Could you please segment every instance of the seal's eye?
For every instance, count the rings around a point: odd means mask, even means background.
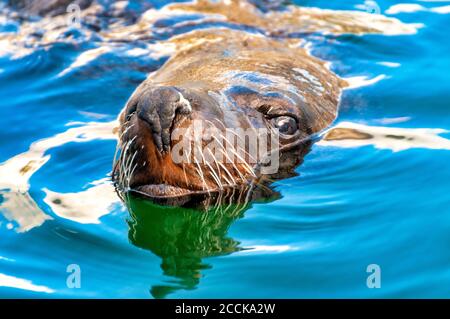
[[[276,128],[277,128],[280,133],[283,134],[287,135],[291,135],[295,134],[298,129],[298,126],[296,121],[293,117],[289,116],[280,116],[271,119],[272,125]]]

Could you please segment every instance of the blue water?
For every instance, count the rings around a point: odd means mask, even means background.
[[[81,194],[96,186],[108,184],[116,141],[107,138],[63,143],[45,149],[46,162],[30,178],[28,187],[15,188],[17,176],[1,169],[0,201],[0,297],[79,298],[148,298],[157,297],[190,298],[231,297],[311,298],[362,297],[415,298],[450,297],[450,150],[414,147],[398,151],[372,145],[349,148],[316,144],[297,170],[299,176],[283,180],[274,184],[281,198],[268,203],[255,203],[242,212],[227,216],[203,216],[201,212],[170,208],[161,208],[139,200],[132,203],[131,212],[106,188],[107,198],[100,196],[91,204]],[[15,58],[7,55],[0,57],[0,162],[5,162],[29,150],[31,144],[39,140],[55,140],[54,136],[88,122],[106,123],[114,120],[137,85],[165,61],[165,57],[130,57],[114,51],[101,56],[77,70],[58,77],[82,52],[95,47],[94,43],[86,42],[81,45],[55,44]],[[424,24],[417,34],[399,36],[365,35],[328,36],[325,41],[311,38],[313,54],[332,63],[331,68],[342,77],[386,75],[384,79],[371,85],[344,92],[337,122],[352,122],[372,126],[450,130],[450,42],[448,38],[449,15],[422,10],[416,12],[395,14],[403,22]],[[57,193],[60,199],[73,192],[75,206],[66,214],[54,210],[47,199],[49,192]],[[318,1],[296,1],[304,5],[335,9],[352,9],[363,1]],[[381,289],[368,289],[366,267],[375,263],[381,268]],[[81,288],[67,287],[67,265],[78,264],[81,270]],[[441,7],[450,2],[416,2],[427,8]],[[11,24],[0,27],[0,34],[15,32],[16,25]],[[383,12],[396,2],[383,0],[377,2]],[[440,136],[449,139],[450,134],[442,130]],[[394,68],[378,62],[396,63]]]

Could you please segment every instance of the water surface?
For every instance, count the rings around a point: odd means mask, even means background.
[[[323,143],[316,144],[297,170],[298,176],[274,183],[280,198],[243,207],[231,207],[218,215],[177,208],[163,208],[141,200],[132,200],[129,212],[113,191],[109,178],[116,143],[106,124],[113,121],[136,86],[166,60],[165,56],[128,55],[119,49],[102,54],[77,69],[66,71],[79,55],[97,45],[88,41],[78,46],[59,44],[31,50],[24,55],[12,56],[7,54],[0,56],[0,214],[0,297],[81,298],[158,298],[263,297],[276,298],[357,297],[450,297],[450,154],[449,150],[450,48],[447,31],[450,24],[449,2],[415,1],[414,12],[393,6],[395,1],[377,1],[380,10],[405,22],[424,24],[415,35],[385,36],[381,35],[308,37],[314,55],[331,62],[331,68],[342,77],[362,77],[375,80],[369,85],[345,91],[336,125],[349,122],[387,131],[391,128],[413,134],[431,133],[433,142],[399,144],[395,141],[348,146]],[[317,1],[297,1],[297,3],[321,8],[361,10],[362,1]],[[71,289],[66,286],[66,267],[71,264],[78,264],[82,270],[81,289]],[[368,289],[366,267],[371,264],[380,265],[382,273],[381,289]],[[14,174],[14,164],[31,160],[42,162],[36,171]],[[0,33],[15,32],[21,26],[2,21]],[[161,33],[161,40],[172,35]],[[162,6],[161,0],[153,5]]]

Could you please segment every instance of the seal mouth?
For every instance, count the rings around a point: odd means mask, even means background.
[[[229,191],[235,189],[244,188],[245,186],[241,185],[241,187],[235,185],[225,186],[221,189],[217,188],[202,190],[194,190],[171,185],[165,184],[148,184],[132,187],[129,191],[151,199],[164,199],[175,198],[180,197],[209,195],[217,193],[221,193]]]
[[[198,208],[202,207],[202,205],[207,205],[203,208],[208,208],[211,202],[220,202],[226,200],[226,199],[236,201],[236,203],[240,203],[246,196],[241,195],[245,193],[252,192],[253,188],[249,186],[245,187],[241,187],[231,186],[220,189],[193,190],[166,184],[148,184],[144,185],[136,186],[128,190],[128,193],[146,199],[148,199],[157,204],[167,206],[174,206]],[[204,203],[209,200],[206,204]]]
[[[202,200],[209,195],[207,191],[197,191],[184,188],[176,186],[165,184],[147,184],[143,185],[132,187],[128,192],[136,196],[153,201],[154,203],[162,205],[177,206],[184,206],[190,203]]]
[[[168,198],[173,197],[184,196],[189,195],[195,193],[203,193],[203,191],[195,191],[184,188],[179,187],[166,184],[146,184],[148,185],[143,185],[135,187],[130,191],[132,191],[140,193],[144,195],[144,193],[147,197],[154,198]]]

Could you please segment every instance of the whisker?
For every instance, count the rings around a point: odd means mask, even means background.
[[[254,177],[256,178],[257,177],[254,171],[253,170],[245,160],[245,159],[240,156],[236,150],[234,146],[226,137],[222,135],[222,139],[223,137],[225,141],[231,148],[231,152],[242,161],[242,162],[247,168],[246,170]],[[243,152],[251,157],[251,156],[248,152],[241,148],[240,148]]]
[[[216,173],[212,167],[209,163],[205,158],[203,154],[203,152],[201,152],[202,156],[201,154],[204,163],[208,166],[210,170],[210,174],[216,182],[219,189],[222,189],[223,187],[221,182],[219,178],[216,174]],[[197,146],[200,151],[201,151],[200,147],[198,146]]]
[[[204,190],[206,189],[209,195],[210,193],[209,188],[208,188],[205,180],[204,177],[203,173],[199,164],[196,158],[194,158],[195,164],[197,165],[198,169],[196,167],[197,172],[199,175],[201,179],[203,184],[202,186]]]
[[[224,164],[223,165],[220,161],[216,162],[218,163],[231,179],[232,181],[232,183],[230,183],[230,181],[224,176],[223,176],[226,181],[227,179],[228,184],[231,186],[236,185],[236,182],[234,178]]]
[[[121,172],[120,181],[121,187],[127,190],[126,184],[124,186],[124,181],[125,183],[127,182],[129,174],[129,170],[133,160],[134,160],[134,156],[130,162],[130,157],[128,156],[130,147],[132,143],[136,140],[137,136],[136,134],[132,139],[127,142],[123,152],[123,156],[121,162]]]
[[[245,181],[245,179],[237,167],[235,163],[231,159],[228,155],[227,152],[223,151],[226,149],[222,146],[224,145],[221,145],[221,149],[219,149],[224,156],[225,154],[225,156],[233,166],[237,172],[239,174],[242,181]],[[213,136],[213,138],[217,141],[218,141],[217,137]]]
[[[235,194],[235,188],[233,186],[232,190],[232,193],[230,195],[229,203],[227,207],[225,208],[225,212],[229,211],[228,210],[231,206],[233,202],[234,192]]]
[[[129,173],[127,177],[127,187],[128,191],[130,188],[130,184],[132,176],[136,167],[137,167],[137,163],[135,163],[134,167],[130,171],[131,166],[134,162],[134,160],[136,156],[138,151],[136,150],[133,155],[131,159],[130,164],[128,169],[128,173]]]

